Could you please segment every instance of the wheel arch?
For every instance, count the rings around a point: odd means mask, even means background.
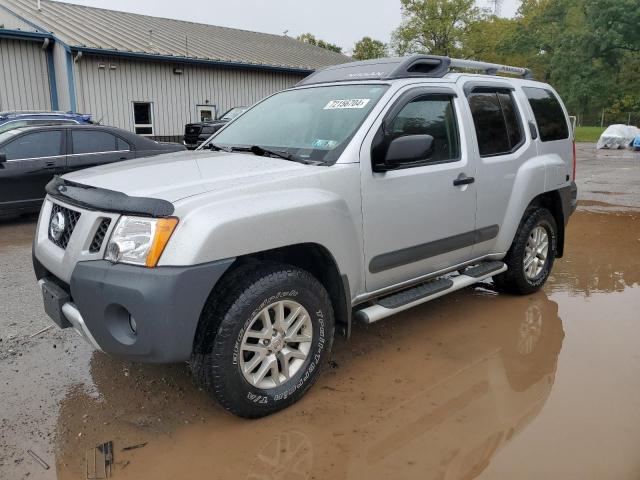
[[[335,322],[343,326],[345,335],[350,337],[351,327],[351,294],[348,276],[341,272],[335,259],[327,248],[317,243],[304,243],[280,247],[239,257],[236,261],[240,264],[249,262],[264,261],[274,261],[295,266],[305,270],[312,274],[324,286],[328,293],[334,309]]]
[[[336,260],[326,247],[315,243],[301,243],[257,252],[237,257],[217,283],[212,288],[208,298],[217,295],[226,296],[226,280],[230,277],[249,270],[262,263],[273,262],[295,266],[309,272],[324,286],[328,293],[334,310],[335,323],[342,325],[344,333],[347,337],[350,336],[352,319],[351,294],[348,276],[340,271]],[[193,345],[193,353],[200,353],[213,341],[214,331],[204,332],[201,328],[202,323],[200,318]],[[209,303],[208,301],[201,314],[202,318]]]
[[[535,197],[529,204],[523,215],[523,219],[527,212],[533,207],[540,207],[545,208],[550,211],[555,220],[557,229],[556,258],[560,258],[563,257],[565,233],[565,218],[563,210],[562,198],[557,190],[553,190],[541,194]]]

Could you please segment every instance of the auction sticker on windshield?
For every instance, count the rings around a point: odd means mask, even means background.
[[[369,103],[370,99],[365,98],[363,99],[350,99],[332,100],[328,102],[324,109],[360,109],[365,107]]]

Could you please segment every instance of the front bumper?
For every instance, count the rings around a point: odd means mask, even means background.
[[[34,268],[41,284],[55,284],[68,293],[60,303],[62,321],[55,321],[61,327],[71,326],[84,338],[95,347],[114,357],[130,360],[153,363],[166,363],[186,361],[190,358],[194,339],[201,312],[212,289],[235,259],[230,259],[188,267],[158,267],[153,269],[113,263],[102,260],[78,262],[74,268],[68,286],[53,276],[34,258]],[[135,333],[131,326],[131,317],[135,322]]]

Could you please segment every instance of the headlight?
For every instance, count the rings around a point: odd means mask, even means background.
[[[122,216],[118,222],[109,240],[104,258],[112,262],[155,267],[178,222],[177,218],[171,217],[162,219],[127,216]]]

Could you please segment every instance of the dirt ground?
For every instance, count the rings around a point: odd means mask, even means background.
[[[370,326],[356,325],[351,339],[337,338],[332,361],[319,381],[303,400],[283,412],[259,421],[233,418],[192,385],[187,365],[153,366],[118,361],[93,351],[76,333],[54,329],[32,336],[49,325],[31,267],[31,242],[36,220],[31,218],[0,225],[0,479],[85,479],[86,457],[98,443],[113,440],[115,463],[112,478],[133,479],[445,479],[640,479],[640,169],[640,155],[624,151],[596,153],[593,144],[579,144],[578,170],[580,207],[569,223],[564,259],[558,260],[545,290],[523,298],[496,294],[489,284],[463,290]],[[47,471],[26,452],[31,449],[51,467]]]

